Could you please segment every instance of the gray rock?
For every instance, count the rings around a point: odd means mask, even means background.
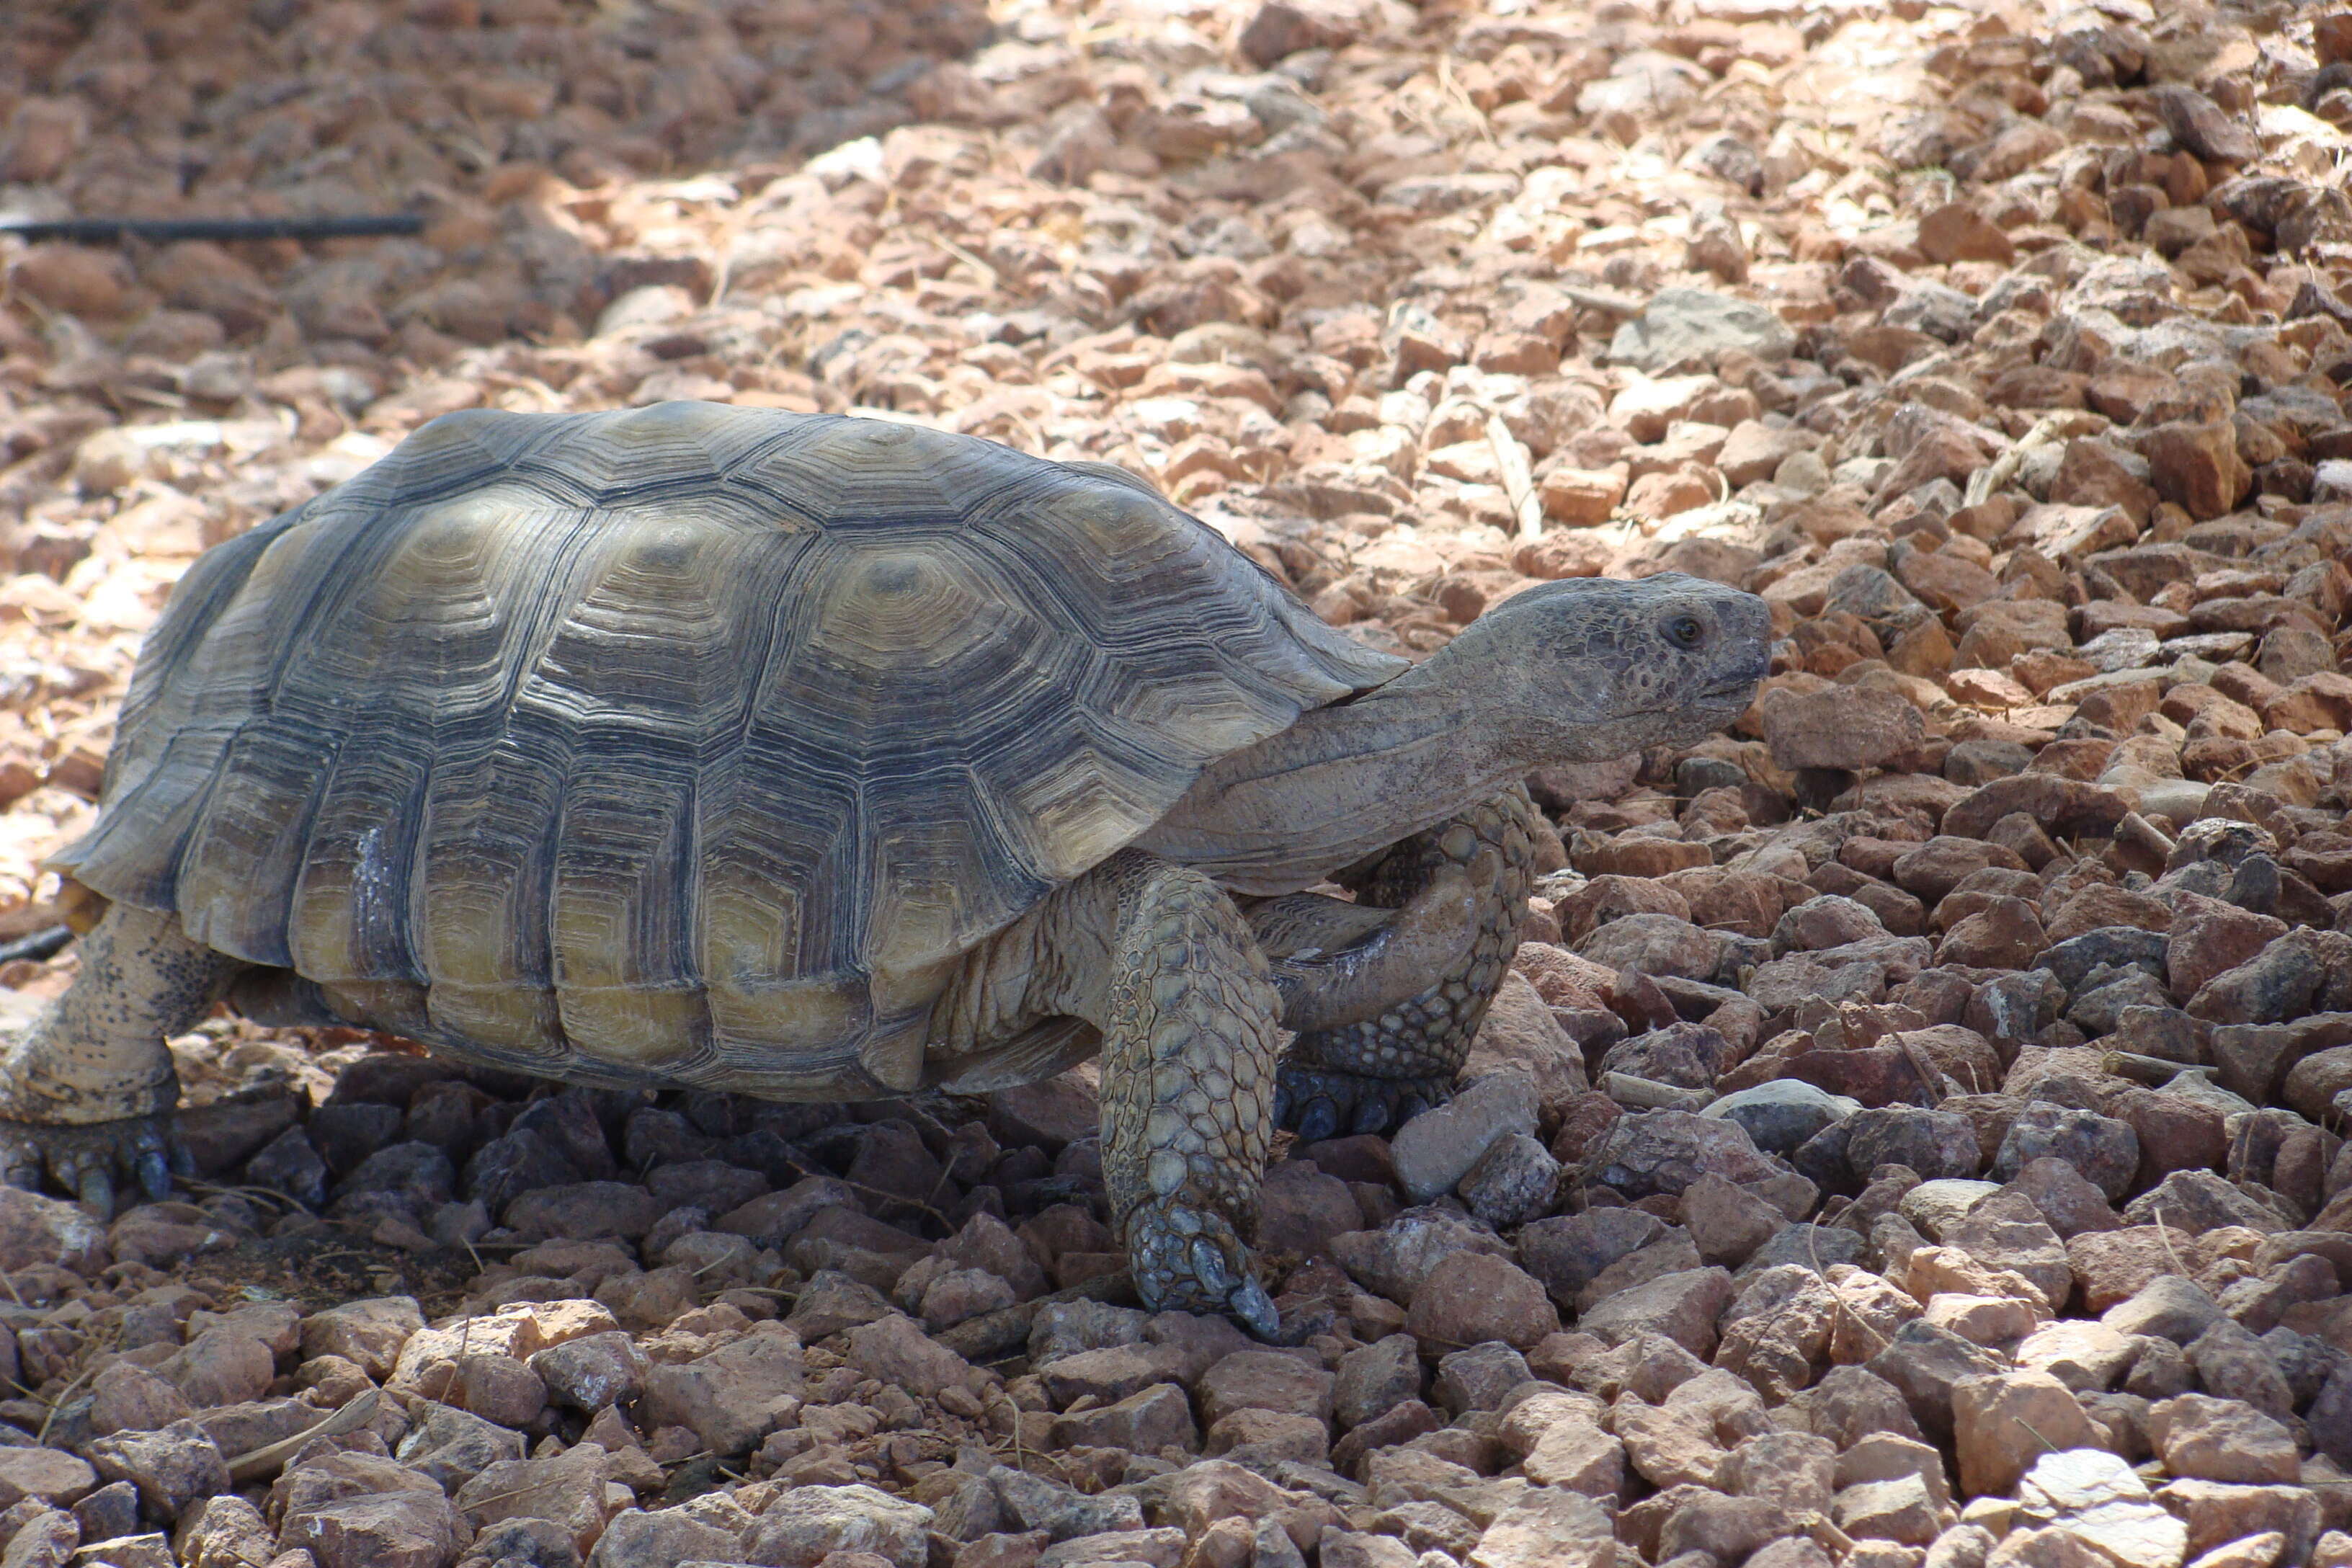
[[[1617,1043],[1603,1054],[1598,1069],[1602,1073],[1615,1072],[1689,1089],[1710,1090],[1733,1057],[1732,1047],[1720,1032],[1705,1025],[1679,1021]]]
[[[1182,1531],[1164,1527],[1139,1531],[1112,1531],[1047,1545],[1037,1560],[1037,1568],[1088,1568],[1094,1564],[1143,1564],[1150,1568],[1172,1568],[1183,1556],[1185,1543]]]
[[[2095,968],[2104,964],[2116,968],[2137,967],[2161,980],[2165,975],[2165,955],[2168,941],[2165,933],[2148,931],[2137,927],[2115,926],[2096,928],[2053,945],[2034,961],[2033,968],[2050,971],[2072,995]]]
[[[1703,1360],[1712,1355],[1717,1340],[1717,1321],[1735,1297],[1730,1275],[1722,1268],[1710,1268],[1668,1274],[1618,1293],[1585,1311],[1577,1323],[1578,1330],[1612,1345],[1648,1332],[1665,1336]]]
[[[1163,1345],[1128,1344],[1076,1352],[1058,1359],[1039,1373],[1054,1404],[1065,1406],[1088,1394],[1108,1404],[1122,1401],[1158,1383],[1171,1380],[1179,1374],[1181,1356]]]
[[[1867,1248],[1867,1239],[1846,1226],[1796,1223],[1782,1227],[1746,1259],[1738,1274],[1740,1279],[1780,1265],[1798,1264],[1821,1272],[1837,1262],[1861,1266]]]
[[[2095,975],[2086,978],[2084,986],[2067,1009],[2065,1017],[2095,1039],[2116,1032],[2126,1009],[2149,1010],[2168,1008],[2171,998],[2163,983],[2136,965],[2100,983]]]
[[[2137,1133],[2128,1123],[2092,1112],[2033,1100],[2012,1121],[1995,1157],[1994,1178],[2005,1182],[2013,1179],[2027,1163],[2044,1157],[2060,1159],[2077,1170],[2113,1202],[2128,1191],[2141,1157]]]
[[[406,1296],[359,1300],[327,1308],[302,1320],[300,1332],[304,1356],[338,1355],[352,1362],[373,1379],[387,1378],[396,1364],[402,1345],[425,1326],[416,1300]]]
[[[1082,1352],[1144,1342],[1150,1313],[1089,1300],[1041,1303],[1034,1314],[1028,1342],[1028,1354],[1034,1369]]]
[[[1194,1391],[1203,1423],[1212,1427],[1236,1410],[1250,1409],[1306,1415],[1328,1425],[1333,1410],[1334,1374],[1283,1351],[1252,1347],[1222,1357],[1197,1379]]]
[[[2197,1373],[2180,1345],[2168,1339],[2143,1336],[2126,1342],[2134,1348],[2133,1359],[2121,1384],[2123,1394],[2148,1401],[2161,1401],[2198,1388]]]
[[[1256,1521],[1253,1531],[1251,1568],[1307,1568],[1306,1560],[1280,1521],[1271,1517]]]
[[[1962,1023],[1988,1039],[2021,1042],[2032,1038],[2044,1026],[2055,1020],[2066,1001],[2066,990],[2057,975],[2042,968],[1999,974],[1979,985],[1964,1014]]]
[[[216,1446],[193,1420],[182,1419],[153,1432],[122,1433],[94,1440],[87,1450],[89,1462],[103,1480],[128,1480],[138,1489],[143,1508],[154,1518],[174,1521],[191,1503],[229,1489],[231,1483],[226,1463]]]
[[[1191,1451],[1200,1447],[1200,1435],[1183,1390],[1171,1383],[1153,1384],[1122,1400],[1057,1418],[1052,1427],[1052,1440],[1055,1447],[1109,1447],[1139,1455],[1153,1455],[1169,1444]]]
[[[1354,1427],[1406,1401],[1419,1398],[1423,1390],[1422,1369],[1415,1341],[1410,1334],[1397,1333],[1343,1354],[1337,1366],[1333,1396],[1334,1416],[1344,1427]]]
[[[664,1509],[651,1513],[634,1507],[621,1511],[608,1522],[587,1560],[586,1568],[667,1568],[693,1558],[724,1560],[735,1554],[739,1542],[738,1536],[696,1519],[679,1509]]]
[[[40,1510],[20,1522],[9,1536],[5,1555],[0,1559],[11,1568],[64,1568],[79,1543],[78,1527],[73,1517],[59,1510]]]
[[[2013,1271],[2036,1285],[2052,1312],[2061,1310],[2073,1292],[2075,1280],[2063,1240],[2024,1195],[1998,1194],[1971,1208],[1947,1229],[1945,1241],[1990,1267]]]
[[[1732,351],[1748,353],[1769,363],[1787,358],[1795,347],[1795,334],[1776,312],[1764,306],[1703,290],[1678,288],[1660,290],[1643,312],[1621,324],[1609,347],[1610,360],[1654,374],[1690,361],[1712,364]]]
[[[955,1542],[965,1542],[1004,1531],[1007,1523],[1000,1497],[983,1476],[959,1474],[949,1485],[951,1489],[935,1497],[929,1505],[935,1513],[930,1528],[938,1535]],[[1046,1539],[1042,1531],[1033,1533],[1036,1543],[1043,1546]],[[1189,1426],[1189,1404],[1186,1414]]]
[[[101,1542],[136,1532],[139,1521],[137,1490],[131,1483],[118,1481],[97,1489],[74,1505],[72,1511],[85,1541]]]
[[[1597,927],[1571,946],[1577,954],[1614,971],[1636,970],[1645,974],[1711,982],[1724,970],[1732,938],[1663,911],[1628,913]]]
[[[1738,1268],[1789,1222],[1780,1210],[1753,1194],[1711,1174],[1700,1178],[1683,1192],[1682,1203],[1685,1226],[1701,1258],[1707,1263]]]
[[[1864,1109],[1859,1101],[1796,1079],[1778,1079],[1717,1098],[1699,1113],[1707,1118],[1730,1121],[1747,1131],[1756,1147],[1767,1152],[1786,1156],[1822,1131]]]
[[[1518,1074],[1498,1073],[1470,1086],[1448,1103],[1411,1119],[1393,1137],[1391,1152],[1399,1184],[1416,1203],[1427,1203],[1454,1189],[1495,1141],[1512,1133],[1534,1134],[1537,1127],[1538,1101],[1532,1081]]]
[[[995,1466],[988,1473],[1008,1513],[1025,1530],[1044,1530],[1056,1542],[1108,1531],[1139,1531],[1144,1522],[1140,1502],[1133,1496],[1115,1493],[1089,1496],[1041,1477],[1003,1466]],[[921,1560],[919,1552],[916,1563],[905,1568],[916,1568]]]
[[[1516,1226],[1548,1213],[1553,1205],[1563,1168],[1537,1139],[1526,1132],[1512,1131],[1492,1142],[1457,1186],[1458,1194],[1478,1218],[1499,1229]]]
[[[1294,1158],[1266,1170],[1258,1192],[1258,1243],[1262,1249],[1290,1251],[1310,1256],[1326,1252],[1331,1237],[1360,1227],[1363,1215],[1345,1180],[1323,1173],[1308,1160]]]
[[[1468,1410],[1498,1410],[1506,1394],[1532,1377],[1526,1360],[1519,1352],[1502,1342],[1491,1342],[1450,1352],[1441,1358],[1433,1392],[1433,1401],[1450,1415],[1458,1415]]]
[[[774,1334],[768,1324],[752,1333],[688,1363],[656,1365],[648,1370],[639,1415],[649,1423],[688,1426],[715,1454],[739,1454],[757,1444],[769,1431],[797,1414],[802,1383],[800,1347],[789,1334]]]
[[[194,1418],[224,1455],[232,1458],[289,1438],[316,1426],[322,1419],[320,1407],[289,1397],[276,1397],[211,1407]]]
[[[798,1487],[786,1491],[761,1515],[746,1543],[746,1555],[752,1563],[800,1568],[816,1563],[834,1552],[868,1552],[883,1557],[896,1568],[924,1568],[928,1554],[928,1533],[933,1516],[929,1509],[861,1485]]]
[[[785,1321],[806,1342],[813,1342],[888,1317],[896,1309],[881,1292],[839,1270],[823,1269],[810,1277]]]
[[[2227,1226],[2242,1226],[2267,1233],[2287,1228],[2279,1213],[2212,1171],[2200,1169],[2170,1172],[2158,1185],[2133,1199],[2122,1211],[2126,1223],[2136,1226],[2160,1223],[2168,1227],[2195,1235]]]
[[[521,1434],[451,1405],[425,1402],[422,1417],[401,1440],[395,1454],[400,1461],[452,1494],[469,1478],[494,1463],[522,1458],[525,1444]]]
[[[184,1561],[194,1568],[229,1568],[241,1563],[268,1563],[276,1554],[276,1533],[253,1502],[230,1493],[195,1505],[176,1527],[177,1544]],[[84,1538],[98,1542],[109,1537],[84,1529]],[[125,1531],[136,1528],[135,1503],[131,1522]]]
[[[1828,585],[1823,613],[1853,615],[1883,631],[1906,627],[1932,615],[1893,574],[1879,567],[1858,563],[1841,571]],[[1895,692],[1834,689],[1844,698],[1858,731],[1868,731],[1871,736],[1857,751],[1845,753],[1867,758],[1865,762],[1816,765],[1869,766],[1892,759],[1924,736],[1924,723],[1916,708]]]
[[[1811,1433],[1776,1431],[1746,1437],[1729,1450],[1712,1479],[1715,1489],[1734,1496],[1761,1496],[1779,1502],[1791,1512],[1825,1512],[1830,1506],[1838,1456],[1837,1446]]]
[[[1939,1522],[1935,1503],[1923,1479],[1915,1474],[1880,1481],[1863,1482],[1843,1489],[1833,1500],[1832,1517],[1840,1529],[1856,1537],[1923,1546],[1935,1539]]]
[[[1928,1239],[1942,1242],[1948,1228],[1958,1222],[1974,1205],[2003,1189],[1996,1183],[1965,1179],[1928,1179],[1904,1194],[1898,1204],[1898,1212]]]
[[[1579,1214],[1537,1220],[1522,1227],[1517,1237],[1518,1262],[1563,1306],[1572,1305],[1579,1292],[1612,1264],[1656,1240],[1667,1228],[1664,1221],[1645,1211],[1626,1206],[1590,1208]]]
[[[2261,1334],[2259,1342],[2278,1367],[2289,1386],[2295,1409],[2305,1409],[2320,1393],[2339,1366],[2347,1361],[2344,1353],[2321,1339],[2281,1326]]]
[[[2254,132],[2221,110],[2211,99],[2188,86],[2171,82],[2157,89],[2153,95],[2156,108],[2177,142],[2205,162],[2241,164],[2252,162],[2261,156],[2262,145]]]
[[[2294,1394],[2278,1363],[2263,1342],[2242,1325],[2224,1317],[2217,1320],[2185,1348],[2205,1392],[2217,1398],[2240,1400],[2282,1423],[2293,1419]]]
[[[1586,1176],[1635,1199],[1660,1194],[1677,1194],[1703,1174],[1714,1174],[1735,1184],[1764,1180],[1786,1169],[1759,1152],[1738,1122],[1681,1111],[1656,1110],[1624,1114],[1615,1121],[1586,1163]]]
[[[1885,1348],[1865,1364],[1865,1370],[1899,1392],[1919,1432],[1938,1442],[1949,1442],[1953,1433],[1952,1391],[1968,1378],[2001,1373],[2009,1369],[2005,1357],[1976,1345],[1949,1331],[1918,1319],[1899,1329]]]
[[[1907,281],[1897,300],[1887,307],[1881,317],[1885,324],[1920,331],[1953,343],[1974,328],[1979,300],[1964,291],[1932,280],[1917,279]]]
[[[1535,1487],[1519,1493],[1501,1508],[1465,1559],[1486,1568],[1594,1568],[1616,1561],[1610,1515],[1594,1500],[1560,1487]]]
[[[1906,1166],[1925,1180],[1975,1178],[1980,1164],[1981,1152],[1973,1123],[1964,1114],[1906,1105],[1892,1105],[1858,1111],[1847,1123],[1846,1164],[1856,1178],[1866,1180],[1872,1171],[1887,1164]]]
[[[534,1353],[528,1363],[555,1400],[590,1415],[615,1403],[634,1402],[643,1392],[649,1363],[629,1334],[619,1330],[583,1336]]]
[[[1932,963],[1932,945],[1924,938],[1887,937],[1849,942],[1839,947],[1799,953],[1759,964],[1743,987],[1749,998],[1770,1013],[1795,1007],[1811,999],[1874,1003],[1882,1000],[1890,987],[1907,981]]]
[[[1489,1228],[1469,1217],[1446,1209],[1429,1207],[1404,1210],[1380,1230],[1345,1233],[1332,1239],[1333,1258],[1367,1290],[1400,1303],[1408,1300],[1421,1282],[1444,1257],[1465,1248],[1507,1258],[1513,1249]]]
[[[1822,894],[1790,907],[1777,920],[1770,939],[1777,957],[1793,952],[1826,949],[1873,937],[1885,931],[1884,922],[1874,910],[1849,897]]]
[[[465,1481],[448,1500],[478,1527],[514,1516],[552,1520],[571,1531],[576,1547],[589,1547],[605,1520],[606,1455],[596,1446],[583,1444],[558,1454],[496,1464]]]
[[[92,1277],[110,1262],[106,1227],[76,1204],[55,1200],[15,1187],[0,1187],[0,1269],[17,1270],[42,1264],[60,1267]]]
[[[2071,1237],[2085,1232],[2120,1228],[2121,1222],[2104,1194],[2073,1167],[2059,1160],[2047,1159],[2028,1163],[2005,1189],[2026,1198],[2062,1237]]]
[[[512,1517],[491,1523],[476,1533],[460,1562],[459,1568],[482,1568],[511,1563],[529,1564],[533,1568],[579,1568],[582,1560],[570,1531],[553,1521],[530,1517]],[[727,1554],[734,1556],[736,1542],[730,1542]],[[222,1568],[236,1568],[231,1563]]]

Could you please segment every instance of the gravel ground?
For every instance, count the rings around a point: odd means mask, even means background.
[[[1459,1099],[1396,1134],[1283,1147],[1265,1184],[1262,1249],[1297,1346],[1255,1346],[1226,1323],[1137,1310],[1104,1216],[1090,1073],[992,1097],[820,1108],[563,1089],[436,1061],[357,1031],[270,1032],[226,1016],[176,1042],[200,1183],[105,1224],[65,1202],[0,1191],[0,1568],[2250,1568],[2352,1563],[2352,15],[2304,8],[1606,0],[1109,0],[1084,5],[798,0],[161,0],[27,5],[0,18],[0,207],[29,216],[424,214],[416,238],[0,247],[0,941],[55,924],[37,858],[84,826],[137,640],[194,553],[355,472],[439,412],[611,407],[681,396],[910,419],[1146,474],[1368,643],[1419,656],[1532,580],[1680,569],[1763,594],[1781,636],[1766,690],[1729,736],[1531,780],[1559,837]],[[71,975],[73,954],[0,963],[0,1020],[15,1027]]]

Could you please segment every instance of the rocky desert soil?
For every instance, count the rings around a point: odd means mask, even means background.
[[[353,473],[443,411],[601,408],[683,396],[911,419],[1144,473],[1365,640],[1418,656],[1533,580],[1677,569],[1756,590],[1774,606],[1774,676],[1731,735],[1532,780],[1559,841],[1459,1100],[1382,1137],[1284,1145],[1265,1181],[1263,1247],[1296,1346],[1255,1346],[1225,1323],[1137,1310],[1104,1218],[1090,1076],[996,1096],[825,1108],[572,1090],[457,1068],[358,1032],[273,1033],[224,1015],[175,1044],[200,1180],[109,1222],[53,1197],[0,1196],[0,1568],[672,1568],[690,1562],[807,1568],[2261,1568],[2352,1564],[2352,637],[2351,16],[2322,5],[1892,0],[22,0],[0,19],[0,206],[17,216],[422,214],[415,238],[0,246],[0,941],[58,920],[38,858],[85,826],[138,638],[196,552]],[[73,951],[0,965],[0,1018],[16,1027],[72,973]]]

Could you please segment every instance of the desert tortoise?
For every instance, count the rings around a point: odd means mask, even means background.
[[[164,1044],[230,993],[288,1021],[349,1020],[501,1068],[600,1085],[691,1085],[804,1101],[992,1089],[1047,1077],[1099,1053],[1106,1187],[1143,1300],[1274,1325],[1248,1258],[1258,1173],[1279,1118],[1315,1136],[1380,1126],[1445,1095],[1513,950],[1529,882],[1529,770],[1697,738],[1739,713],[1766,668],[1769,616],[1754,596],[1683,576],[1542,584],[1507,600],[1417,667],[1335,631],[1219,534],[1115,468],[1045,462],[986,441],[886,422],[678,403],[594,415],[451,414],[349,482],[206,553],[185,576],[142,652],[122,712],[96,826],[53,864],[107,901],[69,991],[0,1058],[6,1172],[110,1205],[118,1177],[164,1192],[176,1078]],[[1334,873],[1353,878],[1359,903],[1302,892]],[[1301,1031],[1277,1081],[1278,1027]]]

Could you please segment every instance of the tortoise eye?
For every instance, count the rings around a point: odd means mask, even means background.
[[[1676,646],[1685,648],[1695,647],[1702,640],[1703,629],[1697,618],[1687,616],[1680,616],[1673,618],[1666,623],[1665,630],[1668,637]]]

